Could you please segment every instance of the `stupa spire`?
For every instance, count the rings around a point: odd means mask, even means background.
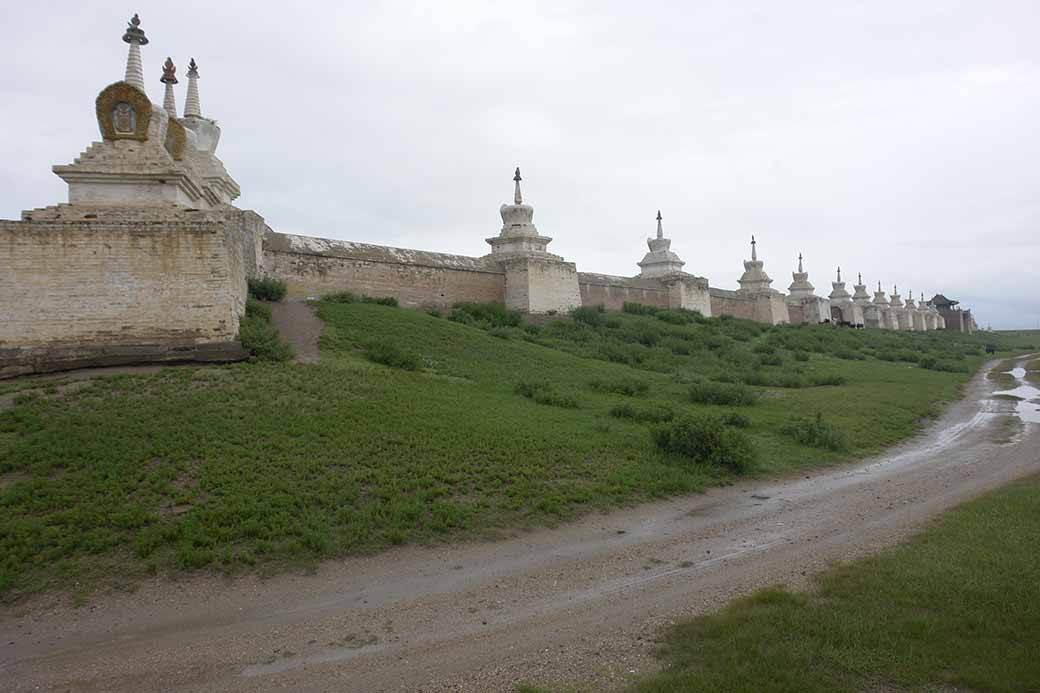
[[[191,58],[187,74],[188,78],[188,84],[186,100],[184,111],[184,117],[202,117],[201,112],[198,88],[198,81],[199,75],[197,65],[193,57]]]
[[[798,271],[799,273],[803,273],[803,257],[802,253],[799,253],[798,260],[799,260],[798,265]]]
[[[839,265],[837,268],[837,282],[841,282],[842,281],[841,276],[841,269]]]
[[[756,242],[754,235],[752,235],[751,240],[751,248],[752,252],[751,257],[752,261],[757,261],[757,257]]]
[[[124,81],[144,92],[145,90],[143,71],[140,50],[140,46],[146,45],[148,41],[143,30],[141,29],[139,16],[135,13],[129,22],[126,31],[121,39],[129,45]]]
[[[657,221],[657,238],[659,239],[663,238],[662,216],[660,210],[658,210],[656,219]]]
[[[522,204],[522,196],[520,183],[522,179],[519,167],[516,167],[514,179],[515,185],[514,200],[514,204],[518,205]]]
[[[173,88],[173,85],[179,83],[175,75],[176,69],[171,57],[167,57],[163,65],[163,73],[160,82],[165,85],[164,102],[164,109],[171,117],[176,118],[176,107]]]

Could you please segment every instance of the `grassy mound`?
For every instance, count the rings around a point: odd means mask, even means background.
[[[254,363],[98,378],[78,388],[20,388],[12,405],[0,411],[0,593],[12,598],[26,591],[74,583],[96,584],[94,576],[113,572],[126,576],[211,566],[231,571],[258,564],[276,567],[409,542],[566,519],[579,512],[702,489],[737,473],[717,464],[691,464],[654,446],[649,431],[660,422],[700,413],[733,414],[690,400],[691,382],[744,383],[746,373],[793,373],[812,381],[845,383],[791,388],[739,385],[757,395],[754,407],[740,406],[739,427],[762,456],[759,467],[767,472],[825,464],[899,440],[948,398],[985,357],[981,342],[968,338],[794,327],[774,328],[740,320],[707,319],[690,312],[589,313],[583,322],[563,318],[540,326],[524,325],[500,306],[464,306],[443,318],[341,295],[317,306],[326,324],[320,364]],[[806,445],[781,431],[791,412],[819,412],[843,435],[844,451]],[[960,372],[933,370],[910,363],[878,360],[874,351],[909,349],[963,366]],[[836,351],[854,351],[863,358],[845,361]]]

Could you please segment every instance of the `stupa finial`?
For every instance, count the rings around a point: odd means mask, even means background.
[[[799,273],[803,273],[803,258],[802,253],[799,253],[798,260],[799,260],[798,267],[798,271]]]
[[[754,235],[752,235],[751,240],[751,245],[752,255],[751,257],[752,261],[756,261],[757,259],[756,241]]]
[[[861,285],[863,284],[862,279],[862,274],[860,273],[858,273],[858,284]]]
[[[163,74],[159,81],[165,85],[164,102],[164,110],[172,117],[176,118],[176,107],[173,88],[173,85],[179,83],[175,75],[176,69],[171,57],[167,57],[163,65]]]
[[[657,221],[657,238],[659,239],[663,238],[662,216],[660,210],[658,210],[656,219]]]
[[[128,26],[122,38],[123,41],[129,43],[136,43],[139,45],[146,45],[148,41],[143,30],[139,27],[141,22],[138,14],[136,12],[128,22]]]
[[[519,167],[517,166],[515,171],[514,180],[515,184],[514,203],[518,205],[522,203],[522,195],[521,190],[520,183],[522,179]]]
[[[898,285],[896,284],[894,284],[893,294],[896,295],[898,295]]]
[[[882,284],[880,280],[878,282],[878,292],[883,292],[882,288]]]
[[[841,283],[841,269],[839,265],[837,268],[837,282]]]
[[[170,57],[168,56],[163,65],[163,73],[160,82],[166,84],[177,84],[178,81],[175,75],[176,69],[175,65]]]
[[[129,22],[126,31],[121,39],[129,45],[124,81],[145,92],[143,72],[140,51],[140,46],[146,45],[148,41],[143,30],[141,29],[139,16],[135,13]]]
[[[184,112],[185,117],[192,116],[202,118],[198,88],[198,77],[199,79],[198,67],[194,58],[190,58],[189,67],[187,74],[188,78],[188,86]]]

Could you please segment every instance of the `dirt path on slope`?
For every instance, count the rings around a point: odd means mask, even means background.
[[[1009,403],[990,399],[993,387],[984,370],[966,387],[965,396],[922,435],[876,458],[799,478],[751,481],[697,495],[586,518],[560,528],[531,531],[503,541],[436,547],[407,547],[377,555],[326,563],[313,575],[284,575],[267,580],[200,578],[171,583],[154,580],[132,594],[99,596],[81,609],[45,603],[0,612],[0,677],[8,690],[350,690],[511,690],[516,682],[575,683],[583,690],[617,687],[654,667],[652,640],[659,628],[677,618],[716,609],[733,597],[779,581],[797,586],[835,560],[857,558],[898,542],[940,512],[992,488],[1040,470],[1040,426],[1026,423],[1008,438]]]
[[[320,360],[319,339],[324,328],[324,322],[315,315],[314,310],[304,301],[287,300],[268,304],[272,310],[272,321],[282,337],[293,346],[295,353],[294,363],[316,363]]]

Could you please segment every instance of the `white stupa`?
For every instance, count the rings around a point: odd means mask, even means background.
[[[854,292],[853,299],[854,303],[862,307],[871,304],[871,299],[867,291],[867,288],[862,280],[862,276],[861,272],[858,276],[858,283],[854,285]]]
[[[656,238],[648,238],[647,243],[649,251],[641,261],[637,263],[641,270],[640,276],[646,278],[658,277],[680,273],[685,263],[675,253],[670,250],[671,240],[664,237],[663,232],[661,211],[657,211],[657,229]]]
[[[808,281],[808,273],[803,270],[803,257],[801,252],[798,257],[798,268],[796,272],[792,272],[793,281],[788,288],[789,294],[789,298],[796,299],[815,297],[815,287]]]
[[[547,245],[553,238],[541,236],[533,223],[533,207],[523,203],[520,183],[522,179],[518,166],[514,178],[514,204],[502,204],[500,210],[503,226],[498,236],[486,239],[487,243],[491,245],[493,256],[515,254],[543,253],[548,254]]]
[[[758,259],[755,236],[751,236],[751,259],[743,262],[745,270],[738,282],[740,286],[739,292],[747,294],[776,292],[771,287],[772,280],[764,270],[764,262]]]

